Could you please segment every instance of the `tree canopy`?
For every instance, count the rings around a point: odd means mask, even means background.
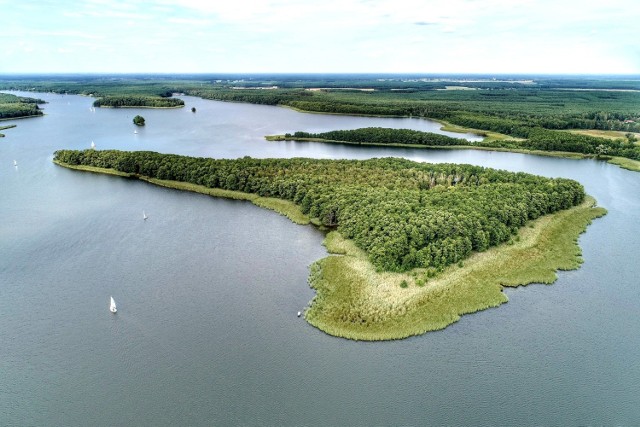
[[[271,159],[244,158],[233,160],[190,157],[150,152],[95,151],[60,150],[55,153],[55,159],[65,164],[94,166],[165,180],[183,181],[212,188],[222,188],[289,200],[300,206],[302,211],[329,227],[334,227],[366,252],[377,269],[389,271],[405,271],[418,267],[439,269],[468,257],[474,251],[481,251],[509,240],[528,220],[580,204],[585,196],[583,187],[574,180],[546,178],[523,173],[515,173],[468,165],[442,164],[424,164],[396,158],[361,160]]]
[[[144,126],[145,124],[145,120],[142,116],[138,115],[136,115],[133,119],[133,123],[138,126]]]

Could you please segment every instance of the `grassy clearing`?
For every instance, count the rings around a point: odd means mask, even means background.
[[[603,130],[590,129],[592,130],[578,129],[571,129],[569,130],[563,130],[566,132],[588,136],[604,138],[613,140],[618,139],[622,139],[626,140],[627,139],[626,135],[630,132],[621,131]],[[636,138],[640,139],[640,133],[632,133]]]
[[[399,339],[443,328],[459,319],[461,315],[497,306],[508,301],[502,290],[504,286],[518,286],[536,282],[550,284],[556,280],[556,270],[577,269],[581,261],[577,239],[592,220],[607,213],[603,208],[596,208],[593,198],[588,198],[583,204],[572,209],[538,219],[529,227],[524,227],[514,241],[481,253],[477,253],[465,260],[463,266],[451,266],[433,278],[430,272],[418,269],[404,274],[376,272],[364,253],[335,232],[329,234],[325,241],[328,251],[344,255],[331,255],[312,264],[310,283],[317,293],[305,315],[308,322],[329,334],[357,340],[378,340]]]

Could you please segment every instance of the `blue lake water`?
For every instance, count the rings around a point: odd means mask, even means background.
[[[49,94],[25,94],[47,99],[44,117],[3,122],[16,125],[0,143],[0,425],[36,426],[191,425],[343,426],[402,425],[636,425],[640,419],[640,266],[640,175],[601,162],[471,150],[431,150],[265,141],[263,135],[305,130],[313,132],[373,126],[437,130],[438,124],[424,120],[306,114],[279,107],[217,102],[185,97],[186,109],[90,109],[92,98]],[[264,157],[360,158],[400,156],[419,161],[463,163],[577,179],[610,213],[594,222],[580,239],[585,262],[579,270],[561,273],[553,286],[535,285],[505,291],[511,301],[503,306],[467,316],[444,330],[400,341],[368,343],[330,337],[295,316],[314,295],[307,285],[308,265],[327,254],[321,244],[324,235],[312,227],[295,225],[280,215],[245,202],[216,199],[108,176],[74,172],[51,164],[54,150],[88,148],[93,140],[99,149],[149,150],[215,158]],[[147,125],[135,134],[132,117],[143,114]],[[110,294],[119,302],[116,316],[107,311]]]

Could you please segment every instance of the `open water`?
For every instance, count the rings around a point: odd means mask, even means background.
[[[358,147],[314,143],[266,142],[263,135],[305,130],[316,131],[374,126],[399,127],[436,131],[439,126],[426,120],[354,117],[299,113],[284,108],[210,101],[185,96],[186,109],[90,109],[92,98],[49,94],[25,94],[46,99],[45,117],[5,122],[18,124],[0,142],[0,425],[22,426],[209,425],[321,426],[422,425],[526,426],[639,425],[640,413],[640,175],[601,162],[482,151]],[[51,164],[54,150],[88,148],[93,140],[97,149],[149,150],[215,158],[268,157],[361,158],[399,156],[426,162],[455,162],[578,179],[610,214],[594,222],[580,239],[585,264],[577,271],[562,272],[553,286],[535,285],[506,291],[510,301],[503,306],[468,316],[442,331],[393,342],[357,342],[328,336],[296,316],[314,295],[307,285],[308,265],[327,254],[321,244],[324,235],[310,226],[297,226],[277,214],[245,202],[216,199],[108,176],[74,172]],[[135,134],[132,117],[142,114],[148,123]],[[116,316],[108,311],[110,294],[120,307]]]

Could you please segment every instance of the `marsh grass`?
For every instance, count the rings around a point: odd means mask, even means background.
[[[149,183],[168,188],[199,193],[215,197],[225,198],[229,199],[250,201],[260,207],[275,211],[285,216],[295,223],[302,225],[306,225],[310,223],[310,219],[307,215],[303,214],[299,207],[290,201],[280,199],[261,197],[255,194],[209,187],[179,181],[163,180],[121,172],[111,169],[87,166],[70,165],[54,160],[55,164],[68,168],[81,171],[113,175],[145,181]]]
[[[112,169],[109,169],[89,166],[77,165],[71,165],[57,161],[58,160],[53,160],[54,164],[67,168],[80,171],[95,173],[105,174],[118,176],[123,177],[130,178],[135,177],[131,174],[122,172]]]
[[[419,269],[405,273],[377,273],[362,251],[335,232],[330,233],[325,241],[328,251],[340,250],[343,256],[331,255],[315,263],[311,268],[310,284],[318,292],[305,316],[308,322],[329,334],[357,340],[381,340],[398,339],[444,328],[460,319],[461,315],[499,306],[508,300],[502,289],[506,286],[519,286],[531,283],[552,283],[557,279],[556,270],[577,269],[582,261],[577,239],[592,220],[605,214],[606,210],[596,207],[593,199],[589,197],[580,206],[541,218],[533,222],[533,228],[523,227],[511,245],[504,244],[481,253],[476,253],[464,261],[464,266],[453,265],[438,274]],[[409,285],[405,288],[401,287],[404,280]]]
[[[613,164],[625,169],[633,171],[640,172],[640,161],[630,159],[622,157],[611,157],[607,162]]]

